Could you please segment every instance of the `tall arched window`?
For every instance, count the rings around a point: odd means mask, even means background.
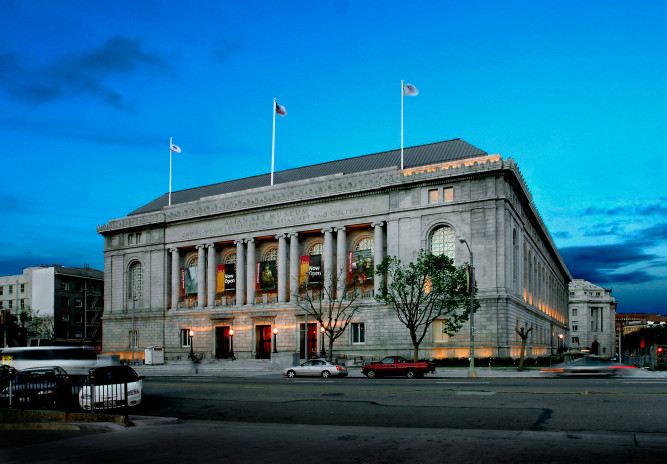
[[[224,260],[224,264],[235,264],[237,260],[237,254],[235,253],[231,253],[227,255]]]
[[[137,299],[141,299],[143,296],[143,268],[141,262],[134,262],[130,267],[129,277],[130,289],[130,298],[136,297]]]
[[[449,257],[453,260],[455,259],[455,233],[453,228],[449,226],[440,226],[431,233],[429,241],[430,243],[430,251],[436,255],[441,255],[443,254]]]
[[[263,261],[277,261],[278,252],[278,248],[271,248],[265,252],[263,257]]]
[[[310,249],[308,254],[311,255],[323,255],[324,253],[323,247],[323,243],[315,243]]]
[[[364,250],[369,250],[374,251],[374,239],[372,238],[363,238],[356,244],[354,249],[355,251]]]

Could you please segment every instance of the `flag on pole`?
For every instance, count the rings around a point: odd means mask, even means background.
[[[181,153],[181,148],[178,146],[172,143],[170,145],[170,150],[173,152]]]
[[[419,92],[418,91],[418,90],[414,85],[410,84],[407,84],[403,85],[403,95],[408,96],[417,96]]]
[[[276,103],[276,113],[281,116],[283,116],[287,114],[286,108]]]

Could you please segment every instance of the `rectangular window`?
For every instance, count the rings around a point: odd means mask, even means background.
[[[67,291],[71,290],[70,289],[70,283],[68,282],[62,282],[61,285],[61,289]]]
[[[4,292],[4,287],[2,286],[0,286],[0,296],[2,296]]]
[[[578,323],[577,321],[573,321],[572,324],[572,330],[573,332],[577,332],[578,330]]]
[[[22,310],[25,309],[25,299],[21,299],[20,302],[20,307]]]
[[[129,234],[128,233],[127,238],[128,245],[133,245],[134,243],[134,234]]]
[[[83,291],[83,286],[82,282],[74,282],[74,287],[75,291],[79,291],[79,292]]]
[[[572,309],[572,316],[577,316],[577,309],[575,308],[576,309]]]
[[[0,310],[4,309],[3,304],[4,306],[4,302],[0,300]]]
[[[9,310],[13,309],[13,300],[9,300],[8,303],[8,309],[11,309]]]
[[[453,201],[454,199],[454,191],[453,187],[446,187],[443,189],[444,197],[444,201],[448,202],[449,201]]]
[[[13,285],[9,285],[8,288],[8,293],[10,296],[13,292]]]
[[[181,329],[181,346],[184,347],[189,347],[191,346],[192,338],[189,334],[190,329]]]
[[[64,322],[69,322],[69,314],[62,313],[64,314],[61,315],[61,321]]]
[[[352,344],[365,344],[365,323],[361,322],[362,323],[352,323]]]
[[[25,293],[25,284],[20,284],[20,291],[21,293]]]
[[[136,242],[137,244],[141,244],[142,236],[140,232],[138,233],[136,233]]]
[[[572,344],[578,346],[579,344],[579,337],[572,337]]]
[[[128,342],[129,340],[129,347],[132,348],[132,347],[136,348],[138,345],[138,331],[134,330],[135,331],[130,330],[128,336],[129,334]]]
[[[82,331],[80,330],[76,330],[74,333],[74,338],[82,338]]]
[[[80,298],[75,298],[75,308],[82,308],[83,306],[83,300]]]
[[[433,323],[433,342],[438,343],[444,343],[449,342],[450,338],[448,334],[444,331],[446,327],[443,320],[435,320]]]
[[[438,189],[432,189],[428,191],[428,202],[429,204],[434,203],[438,203],[439,199],[439,193]]]

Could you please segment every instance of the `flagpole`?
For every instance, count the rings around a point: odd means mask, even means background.
[[[405,169],[404,168],[403,146],[404,142],[403,135],[403,110],[404,88],[404,82],[405,81],[401,80],[401,170]]]
[[[273,103],[273,124],[272,145],[272,149],[271,172],[271,186],[273,185],[274,181],[274,165],[275,143],[275,130],[276,108],[276,98],[274,98]]]
[[[170,137],[170,146],[169,151],[170,155],[169,178],[169,196],[168,205],[171,206],[171,201],[172,181],[172,149],[171,149],[173,144],[172,137]]]

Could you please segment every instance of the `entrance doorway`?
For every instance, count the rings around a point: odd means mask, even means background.
[[[256,328],[256,359],[270,359],[271,355],[271,338],[272,334],[270,325],[257,325]]]
[[[591,346],[590,353],[594,355],[598,355],[600,346],[599,342],[595,341],[594,341]]]
[[[317,323],[308,323],[308,341],[307,345],[308,349],[308,358],[313,358],[317,356]],[[305,324],[301,323],[300,326],[300,341],[299,345],[300,357],[301,359],[305,359],[304,341],[305,337]]]
[[[231,357],[231,342],[230,327],[226,326],[222,327],[215,327],[215,355],[216,359],[227,359]]]

